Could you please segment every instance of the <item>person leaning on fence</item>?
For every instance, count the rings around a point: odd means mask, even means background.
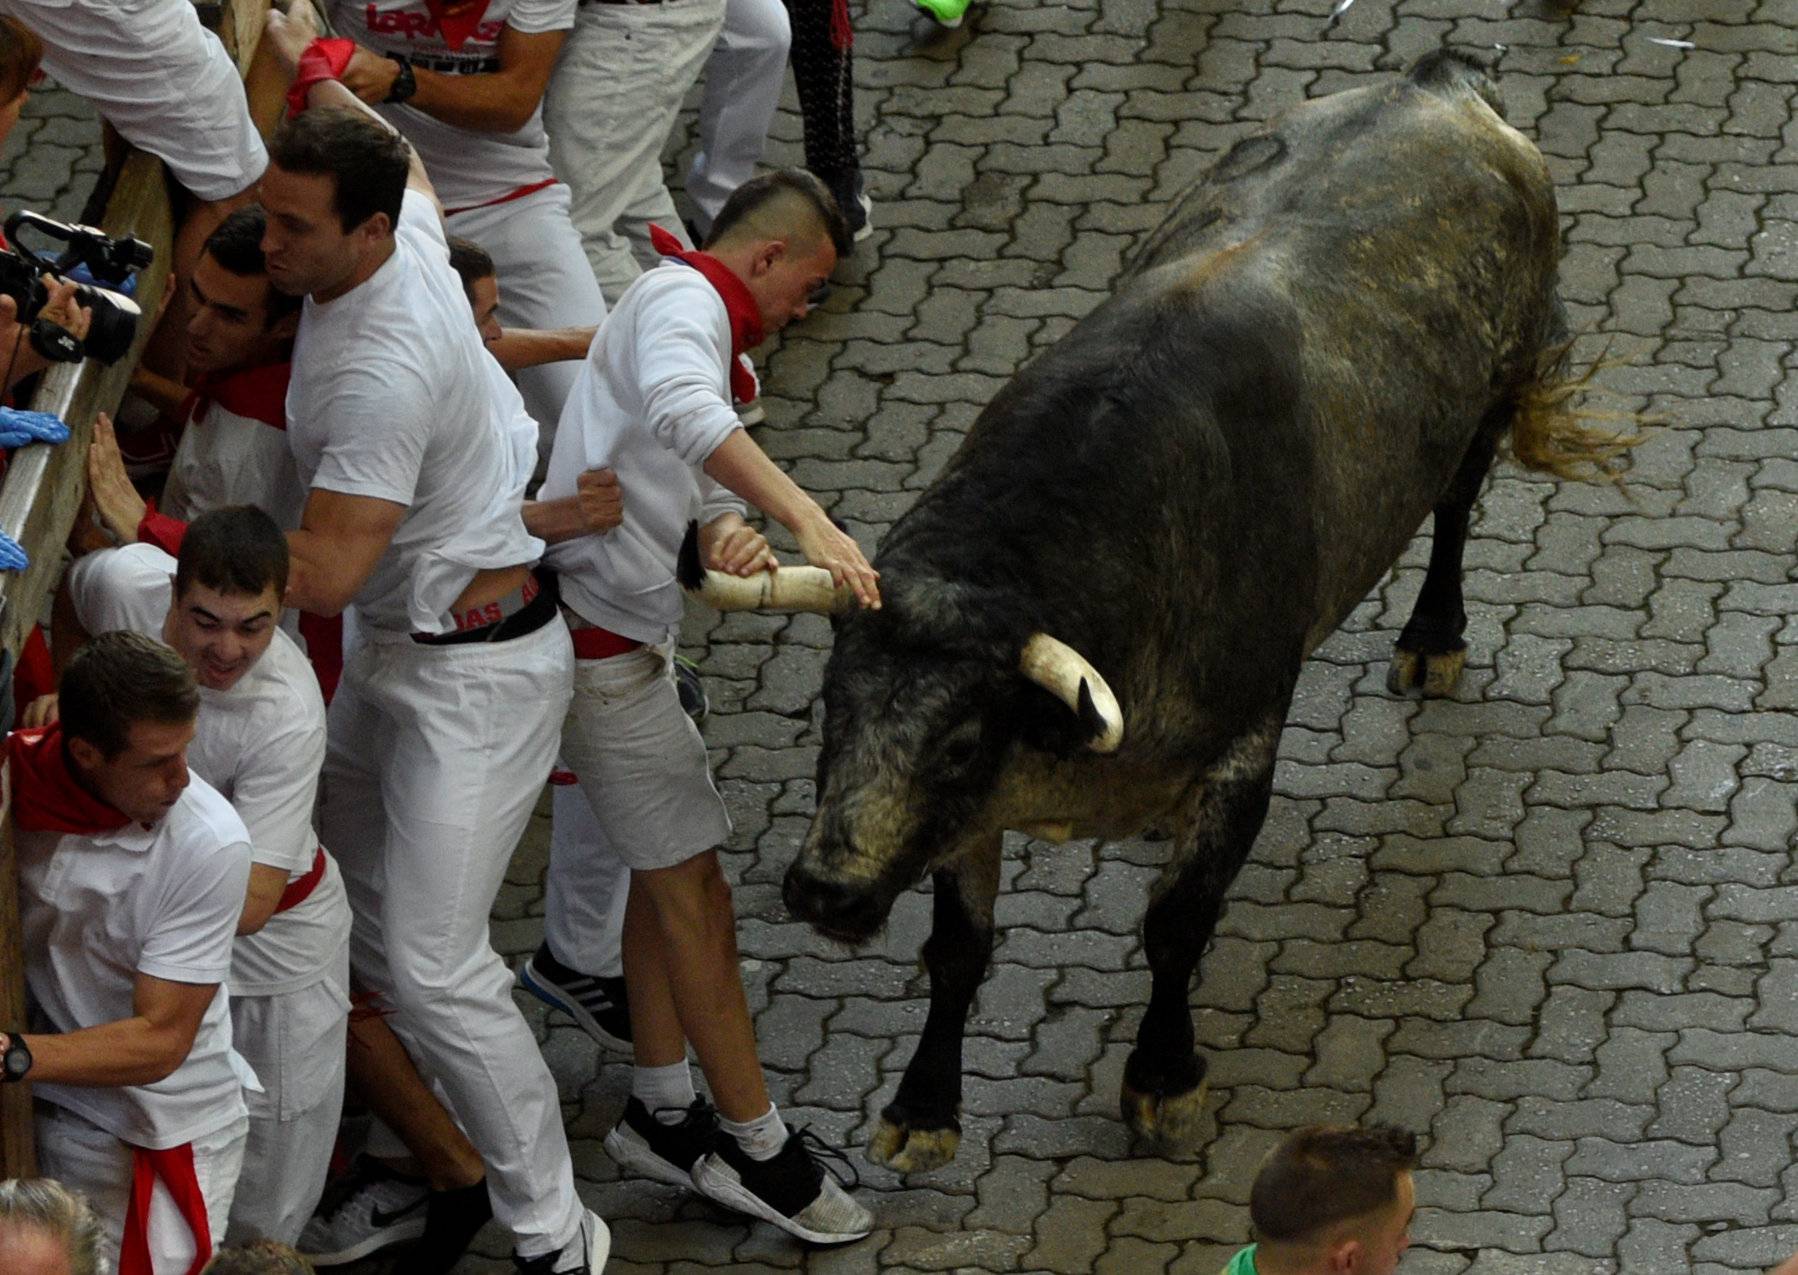
[[[1417,1160],[1415,1135],[1390,1126],[1317,1126],[1294,1131],[1268,1155],[1257,1174],[1250,1192],[1250,1216],[1258,1242],[1238,1252],[1220,1275],[1392,1275],[1409,1244],[1415,1197],[1412,1175]]]
[[[0,1180],[0,1270],[9,1275],[99,1275],[106,1269],[101,1258],[101,1230],[85,1199],[50,1178]]]
[[[8,1023],[0,1034],[0,1078],[32,1081],[38,1154],[43,1171],[85,1194],[119,1260],[118,1275],[178,1275],[210,1255],[213,1238],[224,1233],[249,1128],[242,1091],[258,1082],[232,1049],[225,981],[251,868],[250,834],[226,800],[186,768],[200,701],[193,673],[175,651],[140,633],[104,633],[74,655],[61,677],[59,722],[13,733],[8,740],[26,981],[44,1031]]]

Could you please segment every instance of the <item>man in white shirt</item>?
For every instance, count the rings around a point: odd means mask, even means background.
[[[36,1017],[47,1029],[0,1033],[0,1078],[33,1081],[39,1161],[45,1173],[84,1193],[100,1219],[121,1275],[177,1275],[203,1263],[226,1224],[248,1131],[242,1088],[255,1080],[232,1051],[227,998],[222,992],[250,872],[250,835],[225,799],[186,769],[199,701],[194,675],[178,654],[140,633],[102,634],[73,657],[60,682],[61,721],[14,733],[8,740],[27,982]]]
[[[569,212],[569,190],[551,170],[540,106],[550,74],[575,18],[576,0],[494,0],[457,6],[425,0],[334,0],[329,9],[335,31],[360,45],[343,74],[344,85],[372,106],[414,146],[444,207],[448,233],[470,238],[491,253],[507,284],[497,317],[508,328],[560,329],[592,326],[604,316],[604,299],[586,263]],[[540,453],[543,458],[579,365],[549,361],[518,369],[517,379],[526,407],[540,427]]]
[[[527,1273],[598,1272],[610,1247],[605,1225],[576,1195],[556,1086],[510,993],[510,977],[488,938],[488,913],[551,764],[571,691],[572,650],[552,594],[531,570],[543,547],[525,531],[507,431],[520,402],[485,352],[449,258],[442,223],[406,144],[313,60],[293,92],[310,107],[277,133],[259,196],[269,215],[264,259],[275,286],[306,297],[288,402],[289,439],[309,493],[301,528],[289,536],[294,562],[289,601],[328,614],[354,602],[361,635],[330,708],[321,829],[343,867],[353,912],[352,965],[358,983],[378,995],[419,1068],[440,1087],[485,1162],[495,1217],[514,1234],[517,1260]],[[280,13],[270,13],[265,40],[288,67],[301,67],[310,32]]]
[[[261,1236],[292,1244],[312,1212],[325,1183],[342,1104],[348,1013],[349,909],[340,874],[312,828],[312,815],[325,748],[325,708],[306,657],[278,626],[289,565],[285,536],[266,512],[239,505],[203,514],[185,531],[178,561],[152,545],[138,544],[87,555],[76,562],[66,577],[53,630],[59,652],[78,645],[88,634],[125,628],[161,638],[186,660],[199,682],[201,705],[189,759],[192,770],[228,799],[250,832],[252,865],[228,982],[235,1045],[260,1078],[265,1092],[249,1095],[249,1140],[227,1238],[234,1243]]]
[[[560,496],[592,464],[609,464],[629,496],[619,531],[553,546],[548,558],[560,574],[577,656],[574,699],[562,734],[562,754],[591,804],[608,848],[632,869],[623,944],[634,1058],[631,1100],[605,1145],[616,1162],[659,1181],[693,1185],[716,1202],[774,1223],[809,1243],[841,1243],[868,1234],[873,1220],[826,1172],[803,1137],[789,1132],[766,1092],[740,975],[730,892],[716,855],[730,823],[709,774],[704,744],[677,697],[668,664],[684,606],[674,567],[687,526],[698,517],[702,552],[711,568],[749,575],[774,565],[766,541],[742,520],[745,499],[789,527],[806,557],[871,607],[879,604],[876,574],[856,544],[748,438],[730,404],[741,353],[807,309],[807,297],[828,276],[849,235],[830,193],[808,173],[785,171],[754,179],[726,201],[707,253],[681,252],[631,285],[602,326],[560,425],[543,492]],[[548,905],[555,911],[596,865],[552,858]],[[696,1097],[686,1059],[690,1042],[718,1110]]]

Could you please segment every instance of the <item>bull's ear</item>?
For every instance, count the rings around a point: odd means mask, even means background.
[[[705,573],[698,545],[698,520],[690,520],[677,555],[676,572],[677,581],[683,589],[691,591],[700,589],[704,582]]]
[[[1082,677],[1079,684],[1075,711],[1089,740],[1098,740],[1104,735],[1111,725],[1097,706],[1087,679]]]

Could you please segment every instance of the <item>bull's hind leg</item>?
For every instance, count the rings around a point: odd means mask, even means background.
[[[1120,1096],[1121,1115],[1134,1131],[1168,1153],[1190,1150],[1199,1138],[1204,1107],[1207,1061],[1196,1052],[1189,992],[1193,974],[1215,927],[1228,888],[1267,816],[1276,750],[1287,703],[1283,697],[1277,710],[1237,739],[1206,775],[1186,811],[1175,842],[1175,855],[1153,888],[1144,926],[1145,947],[1152,974],[1151,998],[1126,1065]]]
[[[1493,461],[1496,434],[1483,425],[1443,496],[1433,508],[1431,557],[1414,611],[1398,637],[1386,682],[1390,691],[1401,695],[1416,687],[1426,697],[1445,697],[1453,693],[1465,663],[1466,644],[1463,638],[1466,622],[1462,591],[1462,562],[1471,510]]]
[[[953,1159],[959,1147],[963,1041],[966,1020],[978,988],[985,975],[993,945],[993,906],[999,881],[1002,838],[997,834],[976,844],[955,859],[952,866],[934,873],[933,929],[921,952],[930,977],[930,1007],[922,1034],[892,1102],[885,1107],[866,1151],[870,1160],[904,1174],[936,1169]]]

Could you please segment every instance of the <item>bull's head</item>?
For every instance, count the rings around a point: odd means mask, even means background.
[[[1020,609],[987,592],[939,581],[883,577],[883,610],[859,613],[844,592],[831,589],[828,574],[807,568],[788,568],[748,582],[707,573],[703,594],[715,607],[822,610],[841,615],[823,686],[825,721],[818,771],[818,812],[799,856],[787,874],[783,896],[791,912],[833,937],[859,943],[879,931],[897,894],[963,849],[1015,748],[1029,745],[1057,752],[1113,752],[1122,742],[1124,722],[1116,697],[1097,670],[1074,648],[1044,632],[1018,628]]]

